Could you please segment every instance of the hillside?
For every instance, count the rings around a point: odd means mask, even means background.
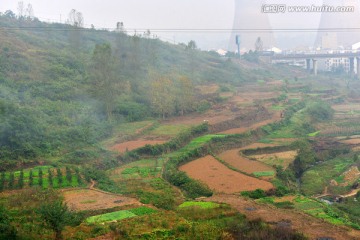
[[[164,114],[169,116],[194,111],[200,107],[195,104],[185,103],[190,106],[180,106],[179,99],[171,99],[167,106],[168,110],[159,110],[162,106],[156,105],[149,89],[161,87],[152,83],[159,79],[172,86],[164,90],[165,96],[176,92],[184,81],[192,91],[195,85],[216,82],[226,83],[245,81],[245,71],[229,61],[224,60],[212,53],[202,52],[195,49],[190,49],[185,45],[173,45],[145,36],[129,36],[124,33],[92,30],[88,29],[76,29],[70,25],[50,24],[37,21],[20,20],[4,15],[0,18],[0,61],[1,149],[0,161],[9,160],[2,168],[13,167],[17,165],[16,159],[29,160],[55,156],[79,147],[93,144],[109,135],[114,124],[121,122],[139,120]],[[102,46],[108,43],[109,53],[100,54],[109,54],[107,62],[101,63],[102,59],[95,60],[95,45]],[[95,70],[103,64],[108,64],[109,69],[102,69],[111,79],[104,83],[105,76],[97,75],[101,71]],[[111,121],[107,118],[112,115]]]
[[[255,52],[246,54],[242,59],[220,57],[216,53],[200,51],[194,42],[176,45],[164,42],[147,33],[130,37],[123,31],[110,31],[78,28],[70,25],[52,24],[8,15],[0,15],[0,239],[142,239],[315,239],[333,237],[340,239],[357,239],[360,235],[359,192],[360,168],[359,151],[359,81],[346,75],[327,73],[311,76],[302,68],[264,63]]]

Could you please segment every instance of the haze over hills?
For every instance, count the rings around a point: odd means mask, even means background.
[[[177,44],[162,41],[153,36],[151,31],[138,34],[127,33],[119,21],[115,30],[97,30],[93,28],[83,28],[82,13],[72,10],[67,24],[46,23],[27,15],[17,15],[8,11],[0,18],[0,239],[243,239],[247,240],[310,239],[334,238],[347,240],[360,238],[359,186],[360,180],[360,127],[359,122],[360,82],[354,74],[332,70],[314,75],[301,68],[282,63],[270,65],[269,58],[256,52],[247,52],[240,57],[232,53],[222,56],[212,51],[199,51],[196,40]]]

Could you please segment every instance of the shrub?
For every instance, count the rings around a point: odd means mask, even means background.
[[[328,103],[321,101],[310,103],[306,110],[307,114],[311,117],[313,121],[324,121],[332,119],[334,114],[334,111]]]
[[[247,191],[241,192],[241,195],[244,196],[254,199],[258,199],[266,197],[266,194],[264,190],[260,189],[256,189],[255,191]]]

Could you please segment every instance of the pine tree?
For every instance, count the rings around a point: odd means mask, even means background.
[[[72,175],[71,171],[69,167],[66,167],[66,178],[69,184],[71,184],[72,179]]]
[[[18,188],[21,189],[24,187],[24,173],[22,169],[20,172],[20,175],[18,181]]]
[[[3,172],[1,173],[0,184],[0,192],[4,190],[5,188],[5,172]]]
[[[43,172],[41,168],[40,167],[39,172],[38,178],[39,178],[38,182],[39,186],[41,186],[42,188],[43,184]]]
[[[61,187],[62,185],[63,180],[62,175],[61,169],[59,168],[57,168],[57,173],[58,183],[58,187]]]
[[[81,185],[82,183],[82,181],[79,169],[77,168],[75,168],[75,171],[77,179],[78,184]]]
[[[29,185],[30,187],[33,186],[33,172],[34,171],[30,170],[29,177]]]
[[[9,189],[13,189],[15,180],[14,172],[11,172],[9,178],[9,185],[8,183]]]
[[[49,167],[48,172],[48,176],[49,186],[53,187],[53,174],[51,169]]]

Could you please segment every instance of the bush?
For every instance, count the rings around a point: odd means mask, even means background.
[[[150,115],[149,113],[149,109],[146,105],[134,102],[130,102],[126,101],[128,102],[120,102],[116,107],[114,112],[118,114],[124,115],[128,121],[139,121],[144,119]]]
[[[263,198],[267,196],[264,190],[260,189],[256,189],[255,191],[247,191],[241,192],[241,196],[245,196],[253,199],[258,199]]]
[[[211,104],[207,101],[206,100],[202,100],[198,105],[196,111],[199,113],[203,113],[210,109],[211,108]]]
[[[316,122],[330,120],[333,118],[334,112],[334,111],[328,103],[321,101],[316,101],[318,102],[313,102],[308,106],[306,110],[307,114],[311,117],[312,120]]]

